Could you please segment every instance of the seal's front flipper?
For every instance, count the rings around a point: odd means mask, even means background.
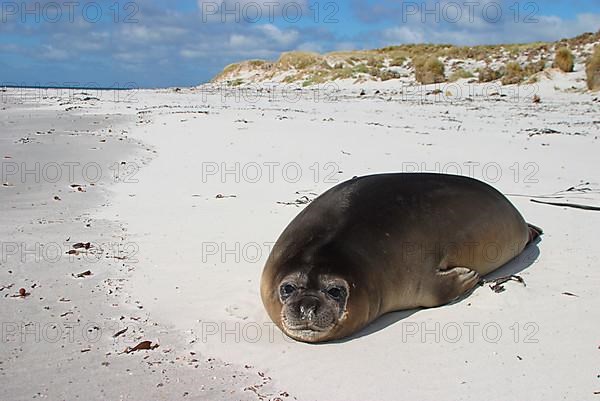
[[[470,268],[462,267],[452,267],[445,269],[440,269],[436,271],[436,283],[431,294],[430,299],[425,306],[432,307],[446,304],[464,295],[482,282],[478,273]]]

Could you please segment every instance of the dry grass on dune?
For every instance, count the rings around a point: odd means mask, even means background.
[[[574,68],[574,57],[572,52],[566,47],[562,47],[557,50],[554,61],[553,66],[559,69],[564,72],[572,72]]]
[[[437,57],[431,56],[429,57],[418,57],[413,60],[415,71],[415,77],[418,82],[422,84],[427,84],[440,83],[445,81],[445,66]]]
[[[274,80],[286,83],[299,83],[304,86],[325,83],[343,79],[352,79],[358,82],[368,80],[413,79],[422,84],[446,82],[446,68],[452,72],[447,79],[452,82],[461,79],[477,76],[480,82],[489,82],[501,79],[503,84],[519,84],[523,82],[531,82],[537,78],[536,74],[546,68],[548,59],[556,67],[566,72],[572,72],[577,58],[591,57],[589,44],[600,42],[600,31],[595,33],[585,33],[574,38],[561,40],[553,43],[539,42],[520,44],[465,46],[457,46],[446,44],[407,44],[368,50],[338,51],[323,54],[301,51],[284,52],[276,61],[251,60],[229,65],[211,81],[214,82],[225,82],[231,85],[239,85],[244,83]],[[591,85],[596,87],[594,75],[594,63],[591,64]],[[461,63],[469,62],[456,69],[457,61]]]
[[[489,67],[482,68],[478,70],[478,78],[479,82],[483,83],[490,82],[500,79],[503,75],[503,71],[494,69],[488,66]]]
[[[593,91],[600,90],[600,45],[596,45],[594,49],[593,53],[589,58],[586,63],[586,75],[588,88]]]

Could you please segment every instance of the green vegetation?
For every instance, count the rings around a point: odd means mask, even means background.
[[[473,73],[462,68],[459,68],[452,73],[448,79],[449,82],[454,82],[459,80],[460,79],[472,78],[474,76]]]
[[[371,70],[368,65],[364,64],[358,64],[353,68],[353,72],[358,73],[368,74]]]

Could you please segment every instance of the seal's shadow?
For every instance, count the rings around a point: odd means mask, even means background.
[[[537,245],[540,241],[540,237],[526,247],[522,253],[493,272],[485,276],[483,280],[488,281],[503,277],[517,274],[528,268],[534,264],[540,254],[540,251]],[[424,308],[404,310],[388,313],[382,316],[365,328],[349,337],[334,341],[331,343],[342,343],[375,333],[406,318],[423,309]],[[452,303],[456,303],[461,302],[466,299],[475,291],[481,291],[490,290],[486,284],[484,287],[477,286],[476,288]]]

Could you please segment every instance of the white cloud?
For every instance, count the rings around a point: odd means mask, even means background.
[[[137,24],[124,24],[121,29],[123,39],[141,42],[153,41],[156,42],[164,42],[177,39],[186,33],[185,29],[180,27],[164,25],[165,26],[148,26]]]
[[[231,34],[229,38],[229,46],[235,48],[242,48],[253,47],[256,43],[255,44],[255,39],[248,35],[235,34]]]
[[[258,25],[257,30],[266,36],[266,39],[274,41],[281,46],[289,46],[296,42],[299,36],[299,32],[293,29],[283,30],[283,31],[277,27],[271,24],[267,24],[263,25]]]
[[[314,52],[320,53],[324,52],[324,49],[322,44],[314,42],[306,42],[299,44],[296,49],[301,51]]]
[[[39,55],[43,59],[59,61],[65,60],[69,58],[69,53],[67,50],[58,48],[52,45],[43,45],[43,49]]]
[[[231,23],[250,22],[271,23],[277,20],[295,19],[297,13],[306,18],[310,13],[309,5],[307,0],[280,0],[276,1],[270,0],[261,1],[253,0],[197,0],[196,3],[203,22],[220,22]]]
[[[383,30],[380,35],[385,44],[418,43],[428,42],[437,43],[449,43],[459,45],[468,45],[544,41],[553,41],[562,38],[574,37],[584,32],[597,31],[600,27],[600,14],[579,14],[573,19],[563,19],[557,16],[536,16],[536,22],[529,23],[521,21],[515,22],[512,17],[496,23],[490,23],[481,18],[476,18],[471,22],[451,23],[438,23],[432,22],[427,24],[419,23],[405,24]]]
[[[197,59],[201,58],[206,57],[208,56],[208,52],[206,51],[190,49],[184,49],[180,50],[180,55],[185,58],[188,59]]]
[[[410,28],[407,26],[400,26],[387,29],[383,31],[383,37],[388,40],[399,43],[419,43],[425,41],[425,36],[421,29],[414,27]]]

